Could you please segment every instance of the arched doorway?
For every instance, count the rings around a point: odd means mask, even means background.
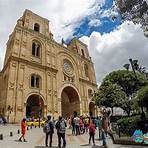
[[[39,116],[43,116],[44,112],[43,114],[44,104],[43,99],[38,95],[34,94],[30,96],[29,96],[27,100],[26,109],[26,117],[31,117],[38,118]]]
[[[90,116],[94,116],[95,114],[95,103],[94,102],[90,102],[89,105],[89,114]]]
[[[67,117],[68,117],[74,114],[74,112],[77,112],[77,114],[80,114],[80,102],[79,97],[77,91],[73,88],[69,86],[68,86],[64,88],[61,95],[61,113],[64,118]]]

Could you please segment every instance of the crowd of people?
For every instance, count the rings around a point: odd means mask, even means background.
[[[101,116],[93,117],[89,116],[85,117],[83,116],[79,116],[76,114],[73,115],[73,116],[66,119],[64,119],[61,115],[56,122],[51,116],[47,116],[47,120],[45,126],[43,127],[43,131],[45,134],[45,146],[48,147],[52,147],[52,140],[54,132],[54,130],[55,128],[57,132],[58,142],[58,147],[61,148],[61,146],[64,147],[66,147],[66,138],[65,136],[67,124],[68,126],[69,124],[68,128],[71,129],[73,137],[74,136],[75,136],[83,134],[89,134],[88,144],[91,145],[91,140],[94,146],[95,144],[95,137],[96,137],[103,141],[102,142],[103,147],[107,147],[107,144],[106,139],[107,133],[111,131],[110,120],[110,112],[108,112],[105,110],[104,109]],[[21,142],[23,137],[23,141],[26,142],[25,136],[26,130],[26,119],[23,119],[21,123],[22,134],[20,138],[19,139]],[[97,135],[95,135],[96,133],[97,130],[99,134]],[[63,144],[62,146],[61,140],[62,138]]]
[[[102,114],[100,116],[94,117],[90,117],[88,116],[86,117],[74,115],[74,116],[68,119],[68,122],[70,126],[68,127],[72,129],[72,135],[76,135],[75,136],[86,133],[89,133],[89,144],[91,144],[91,138],[94,146],[95,144],[95,137],[96,129],[98,134],[98,136],[97,134],[98,139],[103,141],[103,146],[106,147],[107,147],[106,136],[108,132],[110,135],[111,131],[110,116],[110,111],[103,110]]]

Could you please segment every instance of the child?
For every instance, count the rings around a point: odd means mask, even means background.
[[[89,131],[89,145],[91,141],[91,139],[92,137],[93,145],[95,145],[95,138],[94,140],[95,136],[95,129],[96,131],[95,126],[94,120],[90,120],[90,123],[88,127]]]
[[[21,122],[21,131],[22,135],[19,139],[19,141],[23,142],[22,141],[21,138],[23,138],[24,142],[27,142],[25,138],[26,128],[26,119],[24,118]]]

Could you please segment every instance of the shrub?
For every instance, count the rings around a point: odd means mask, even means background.
[[[141,118],[140,119],[140,115],[136,115],[136,116],[127,117],[123,117],[123,118],[118,120],[117,123],[120,128],[120,131],[124,134],[128,136],[132,136],[135,130],[138,129],[138,122],[140,122]]]

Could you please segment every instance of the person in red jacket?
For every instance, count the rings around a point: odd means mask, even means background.
[[[24,118],[21,122],[21,132],[22,134],[20,138],[19,137],[19,141],[23,142],[22,141],[21,139],[23,138],[24,142],[27,142],[25,138],[26,130],[26,119]]]
[[[94,120],[90,120],[90,123],[88,127],[89,131],[89,145],[91,141],[92,138],[93,144],[94,146],[95,144],[95,138],[94,140],[95,136],[95,129],[96,131],[95,126]]]

